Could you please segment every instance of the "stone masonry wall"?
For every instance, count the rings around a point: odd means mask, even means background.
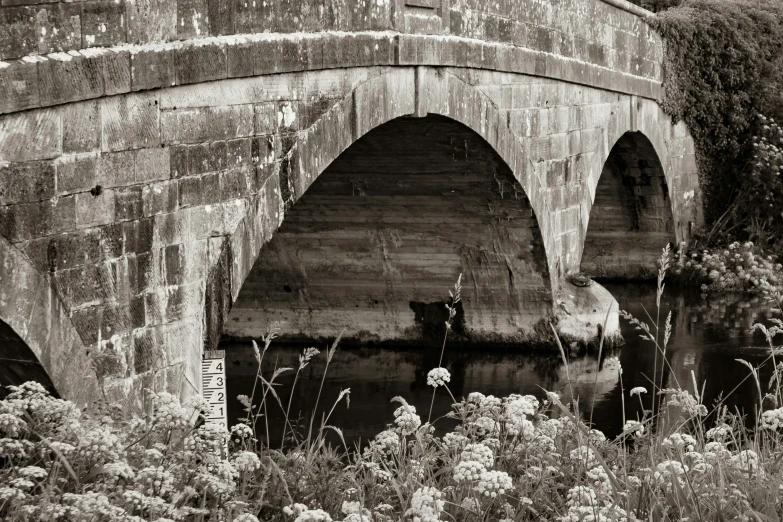
[[[253,2],[249,0],[139,0],[52,2],[33,0],[0,0],[0,114],[136,91],[229,78],[281,72],[387,64],[458,65],[536,74],[589,84],[655,98],[660,90],[662,43],[639,16],[599,0],[553,0],[487,2],[472,0],[278,0]],[[514,62],[527,61],[526,70]]]
[[[183,393],[199,390],[199,363],[202,347],[216,344],[225,318],[260,250],[292,206],[327,165],[360,136],[380,124],[402,115],[436,113],[458,120],[482,136],[506,162],[528,196],[539,222],[553,286],[564,271],[578,268],[592,198],[599,174],[613,142],[628,130],[639,130],[649,137],[663,163],[672,199],[678,239],[686,238],[683,224],[694,218],[695,165],[691,141],[683,125],[673,126],[654,101],[526,75],[462,69],[378,67],[289,74],[230,80],[116,96],[0,117],[0,175],[3,179],[0,212],[0,234],[51,282],[59,303],[86,349],[113,356],[101,369],[115,396],[136,398],[145,384]],[[84,368],[58,366],[62,383],[77,382]]]

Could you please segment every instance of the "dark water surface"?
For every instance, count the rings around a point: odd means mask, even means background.
[[[759,300],[749,302],[734,298],[705,301],[697,294],[667,289],[662,303],[661,324],[671,309],[673,330],[666,357],[671,367],[664,370],[664,386],[675,387],[677,382],[692,393],[694,376],[700,389],[705,386],[704,404],[711,406],[721,394],[725,397],[737,386],[725,402],[732,410],[736,407],[752,416],[758,397],[754,381],[748,378],[749,370],[734,359],[743,359],[756,366],[768,358],[769,350],[762,334],[749,332],[754,322],[765,322],[776,313],[769,304]],[[372,437],[393,421],[393,412],[399,405],[389,401],[396,396],[404,397],[426,421],[433,390],[426,383],[427,372],[438,365],[440,348],[413,349],[405,348],[340,347],[330,365],[323,386],[315,424],[328,413],[342,389],[350,388],[350,407],[343,401],[333,411],[327,423],[341,429],[349,445]],[[560,392],[565,401],[569,396],[565,368],[557,351],[526,353],[520,351],[454,348],[446,345],[443,364],[451,373],[450,390],[457,399],[475,391],[500,397],[513,393],[544,396],[544,390]],[[595,354],[570,358],[569,365],[575,395],[579,397],[582,411],[589,411],[594,399],[593,424],[610,437],[622,432],[621,384],[616,372],[603,369]],[[633,387],[642,386],[650,391],[655,353],[652,344],[639,338],[633,327],[621,319],[625,344],[612,350],[610,355],[618,355],[623,368],[622,384],[627,418],[635,419],[640,410],[639,399],[628,394]],[[322,352],[300,374],[292,398],[291,391],[295,371],[288,372],[278,379],[277,391],[284,406],[291,400],[291,415],[305,430],[314,407],[325,365],[325,346]],[[240,394],[251,395],[257,367],[250,342],[223,341],[220,346],[227,351],[227,386],[229,423],[233,425],[243,414],[242,407],[235,397]],[[641,319],[646,318],[644,307],[655,317],[655,286],[605,284],[623,308]],[[276,367],[296,367],[303,347],[273,343],[265,357],[262,373],[268,380]],[[279,444],[283,415],[275,401],[267,397],[272,444]],[[434,419],[448,412],[453,401],[442,387],[437,391],[432,415]],[[771,375],[772,363],[768,362],[760,372],[763,387]],[[435,424],[439,429],[449,429],[451,421],[444,419]],[[643,399],[649,409],[651,399],[649,392]]]

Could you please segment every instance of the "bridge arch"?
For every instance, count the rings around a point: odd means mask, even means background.
[[[51,283],[48,276],[38,271],[24,254],[17,249],[4,238],[0,238],[0,368],[0,385],[17,385],[28,380],[36,380],[53,392],[84,405],[95,399],[99,387],[85,347]]]
[[[594,192],[584,243],[581,265],[583,271],[598,279],[640,280],[654,278],[657,272],[656,261],[665,245],[671,243],[676,245],[673,206],[669,191],[669,182],[659,156],[650,140],[643,133],[630,131],[623,134],[614,144],[604,164]]]
[[[455,134],[451,137],[465,142],[453,148],[468,156],[468,143],[478,147],[488,163],[498,163],[497,168],[485,181],[496,189],[494,201],[485,201],[490,219],[514,219],[507,214],[514,212],[531,231],[519,234],[515,242],[499,236],[485,242],[485,251],[477,245],[463,244],[462,250],[475,249],[485,264],[505,264],[502,273],[506,279],[503,291],[495,295],[470,297],[486,280],[479,283],[480,273],[466,273],[463,282],[474,307],[468,327],[483,326],[483,334],[474,328],[472,340],[501,339],[523,341],[533,332],[533,322],[519,319],[526,314],[539,320],[552,312],[552,290],[558,285],[549,268],[557,264],[550,262],[539,215],[541,199],[528,197],[527,174],[524,149],[508,127],[507,120],[494,103],[478,89],[445,72],[419,68],[394,70],[359,85],[298,136],[282,163],[276,182],[259,195],[268,203],[251,210],[225,245],[221,259],[207,284],[206,311],[209,343],[215,345],[222,331],[248,336],[241,324],[227,324],[229,309],[240,298],[240,290],[251,271],[255,272],[256,288],[265,278],[263,272],[297,247],[288,248],[272,236],[278,227],[287,228],[284,222],[289,212],[293,217],[317,208],[315,202],[306,210],[295,206],[310,203],[297,203],[314,184],[319,184],[316,192],[327,197],[329,192],[320,179],[324,172],[337,169],[344,179],[352,167],[345,165],[344,156],[357,147],[367,152],[394,143],[393,133],[415,134],[427,126]],[[428,295],[440,311],[445,293],[456,278],[457,273],[447,272],[436,290]],[[500,320],[492,306],[501,301],[520,312],[516,318]],[[445,142],[416,143],[415,147],[445,147]],[[448,190],[447,171],[435,190]],[[466,197],[465,183],[450,188]],[[472,272],[466,255],[462,255],[463,271]],[[234,312],[232,322],[251,321],[251,316],[238,317]],[[381,161],[395,163],[395,157],[386,155]],[[522,311],[530,302],[536,313]],[[492,216],[494,211],[507,212],[506,217]],[[295,243],[295,234],[288,234],[287,239]],[[399,295],[405,302],[416,297]],[[246,295],[244,302],[252,304],[253,298]],[[285,292],[294,293],[289,285],[285,285]],[[384,233],[396,233],[385,228]]]

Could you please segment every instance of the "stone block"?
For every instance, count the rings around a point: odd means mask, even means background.
[[[134,371],[138,375],[163,366],[165,362],[163,350],[163,339],[159,329],[155,328],[146,328],[133,333],[133,351]]]
[[[234,11],[234,4],[238,2],[231,2],[223,0],[207,0],[207,8],[209,27],[209,34],[213,36],[224,35],[230,35],[235,34]]]
[[[57,194],[62,195],[91,190],[95,187],[97,176],[97,156],[93,154],[82,154],[84,155],[65,156],[55,161],[56,176],[57,182]]]
[[[37,41],[39,53],[43,54],[55,52],[65,52],[81,48],[81,4],[62,3],[64,4],[47,4],[35,8],[36,20],[35,35],[40,35]]]
[[[117,259],[123,255],[124,251],[124,244],[123,223],[115,223],[108,225],[91,230],[100,230],[100,250],[102,259],[107,260]]]
[[[155,48],[151,49],[144,49],[136,51],[130,54],[131,72],[131,89],[135,91],[169,87],[176,84],[176,72],[175,63],[176,53],[164,50],[160,48]]]
[[[177,20],[177,3],[169,0],[135,0],[125,2],[127,22],[127,42],[132,43],[162,42],[176,40],[177,30],[176,26]]]
[[[5,28],[0,33],[0,60],[11,60],[23,57],[38,52],[35,10],[29,7],[1,7],[0,12],[0,27]]]
[[[165,309],[165,316],[168,321],[190,317],[198,315],[202,313],[203,301],[203,282],[196,282],[190,284],[182,285],[177,287],[167,294],[167,299]]]
[[[169,150],[170,155],[170,178],[179,178],[187,176],[189,173],[189,151],[190,147],[187,145],[174,145],[163,150]]]
[[[97,101],[93,100],[64,106],[62,112],[63,153],[67,154],[91,152],[99,150],[101,131],[99,105]]]
[[[201,38],[209,36],[209,21],[207,0],[177,0],[177,39],[184,40],[194,38]]]
[[[245,173],[242,169],[234,169],[220,173],[220,196],[223,201],[238,198],[248,197],[248,188]]]
[[[161,113],[161,127],[163,142],[168,144],[191,143],[199,143],[252,136],[253,130],[253,105],[236,105],[234,106],[226,106],[193,108],[177,110],[166,110]]]
[[[306,49],[300,39],[296,38],[282,38],[277,41],[277,49],[276,58],[277,64],[275,72],[293,72],[307,69],[307,54]]]
[[[130,92],[131,88],[130,51],[108,49],[102,53],[98,59],[100,61],[104,80],[104,95],[109,96]]]
[[[177,84],[182,85],[223,79],[227,78],[227,58],[224,46],[215,44],[187,45],[177,50],[176,67],[176,76]]]
[[[90,230],[64,234],[30,241],[22,247],[27,256],[41,272],[54,272],[78,267],[87,264],[98,264],[101,258],[100,237],[99,230]]]
[[[277,102],[266,102],[264,103],[254,105],[254,134],[258,135],[274,133],[277,128]]]
[[[209,143],[191,145],[188,149],[188,174],[191,176],[219,170],[219,163],[216,162],[216,158],[212,154],[211,148]]]
[[[125,254],[142,254],[151,251],[153,243],[155,220],[149,216],[141,219],[123,223],[123,227],[125,246]]]
[[[67,53],[56,53],[48,55],[48,59],[38,62],[40,102],[45,105],[53,105],[99,97],[104,93],[104,78],[102,64],[96,57],[88,57],[75,52],[73,54]]]
[[[142,186],[136,185],[128,187],[119,188],[114,191],[115,201],[114,207],[116,221],[134,220],[143,217]]]
[[[0,205],[8,205],[38,201],[51,198],[55,195],[55,168],[51,161],[0,164]]]
[[[99,0],[90,0],[82,3],[81,26],[82,48],[93,47],[108,47],[126,42],[125,5],[121,2],[107,2]]]
[[[204,194],[202,193],[201,186],[201,178],[198,176],[189,176],[179,180],[179,208],[185,208],[200,205],[202,204]]]
[[[253,76],[254,72],[255,60],[253,50],[253,46],[247,42],[231,45],[227,45],[225,49],[226,53],[227,71],[227,77],[232,78]]]
[[[151,181],[164,180],[170,178],[170,152],[166,148],[160,147],[155,148],[139,149],[135,156],[135,183],[143,183]]]
[[[71,231],[75,228],[75,200],[72,196],[38,202],[0,207],[0,234],[12,241],[19,241],[28,240],[59,233]]]
[[[242,166],[251,164],[251,138],[243,138],[241,139],[231,140],[226,142],[226,168],[236,168]]]
[[[202,200],[204,205],[218,204],[221,200],[220,183],[219,181],[220,173],[214,172],[201,176],[200,181],[201,190],[203,194]]]
[[[162,255],[165,272],[165,284],[170,286],[183,284],[183,261],[184,249],[182,244],[177,244],[175,245],[169,245],[162,249]]]
[[[102,138],[102,151],[116,151],[140,148],[146,148],[160,145],[158,93],[146,93],[144,94],[131,94],[102,99],[100,103]]]
[[[152,277],[152,255],[149,253],[143,253],[141,254],[128,256],[128,265],[129,287],[131,294],[135,296],[142,295],[148,291]]]
[[[38,71],[37,63],[31,63],[23,61],[14,61],[0,66],[0,114],[19,111],[39,106]]]
[[[144,186],[142,191],[143,207],[143,212],[145,217],[152,216],[158,214],[174,212],[178,209],[178,182],[174,181],[164,181],[162,182],[152,183]]]
[[[52,109],[42,109],[4,116],[0,116],[0,161],[15,162],[31,161],[54,158],[60,155],[62,151],[62,131],[59,111]]]
[[[96,176],[96,184],[100,185],[105,188],[130,185],[135,183],[135,173],[136,151],[123,151],[114,153],[103,153],[98,156]]]
[[[102,190],[100,194],[94,195],[91,193],[79,193],[75,195],[76,201],[76,226],[81,228],[86,227],[105,225],[112,223],[115,219],[115,202],[114,191],[110,190]]]

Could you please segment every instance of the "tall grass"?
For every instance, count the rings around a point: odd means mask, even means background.
[[[258,367],[252,395],[239,397],[245,409],[244,421],[225,434],[208,424],[194,427],[192,415],[204,414],[205,404],[195,401],[185,410],[171,395],[155,395],[155,407],[148,418],[124,419],[105,404],[93,411],[80,412],[70,403],[49,397],[32,383],[16,389],[0,405],[0,520],[182,520],[391,522],[396,521],[571,521],[780,520],[783,515],[783,392],[783,366],[775,339],[783,330],[783,321],[757,326],[769,343],[769,357],[759,366],[746,363],[758,397],[754,428],[748,428],[741,413],[729,411],[725,403],[738,386],[713,405],[703,405],[705,382],[667,383],[664,375],[673,376],[667,348],[672,332],[671,315],[661,308],[670,253],[665,249],[660,260],[656,306],[643,320],[622,313],[656,353],[648,388],[625,389],[620,361],[610,356],[603,361],[604,368],[617,372],[623,401],[623,432],[613,441],[591,426],[592,412],[580,411],[565,350],[559,346],[571,395],[567,401],[548,391],[545,399],[514,394],[501,398],[474,392],[457,400],[449,388],[450,374],[442,365],[448,337],[460,297],[460,279],[450,294],[449,313],[439,364],[427,375],[434,394],[442,387],[454,401],[448,417],[458,425],[441,437],[434,430],[444,417],[432,419],[432,402],[425,422],[403,396],[390,399],[399,404],[388,426],[364,447],[347,447],[340,428],[329,424],[334,410],[349,405],[350,389],[343,389],[334,403],[321,410],[321,395],[330,364],[338,355],[339,338],[323,353],[313,347],[303,351],[297,369],[265,364],[269,347],[280,331],[274,324],[263,338],[263,347],[254,346]],[[302,370],[318,356],[326,360],[307,430],[292,421],[292,399]],[[282,393],[280,375],[296,372],[291,387]],[[772,379],[761,382],[760,366],[773,364]],[[640,403],[634,419],[626,419],[626,392],[631,406]],[[282,427],[269,421],[274,409],[283,417]],[[327,439],[327,432],[336,433],[340,444],[334,448]],[[271,432],[281,433],[280,445],[270,446]],[[646,409],[643,394],[653,395],[652,408]]]

